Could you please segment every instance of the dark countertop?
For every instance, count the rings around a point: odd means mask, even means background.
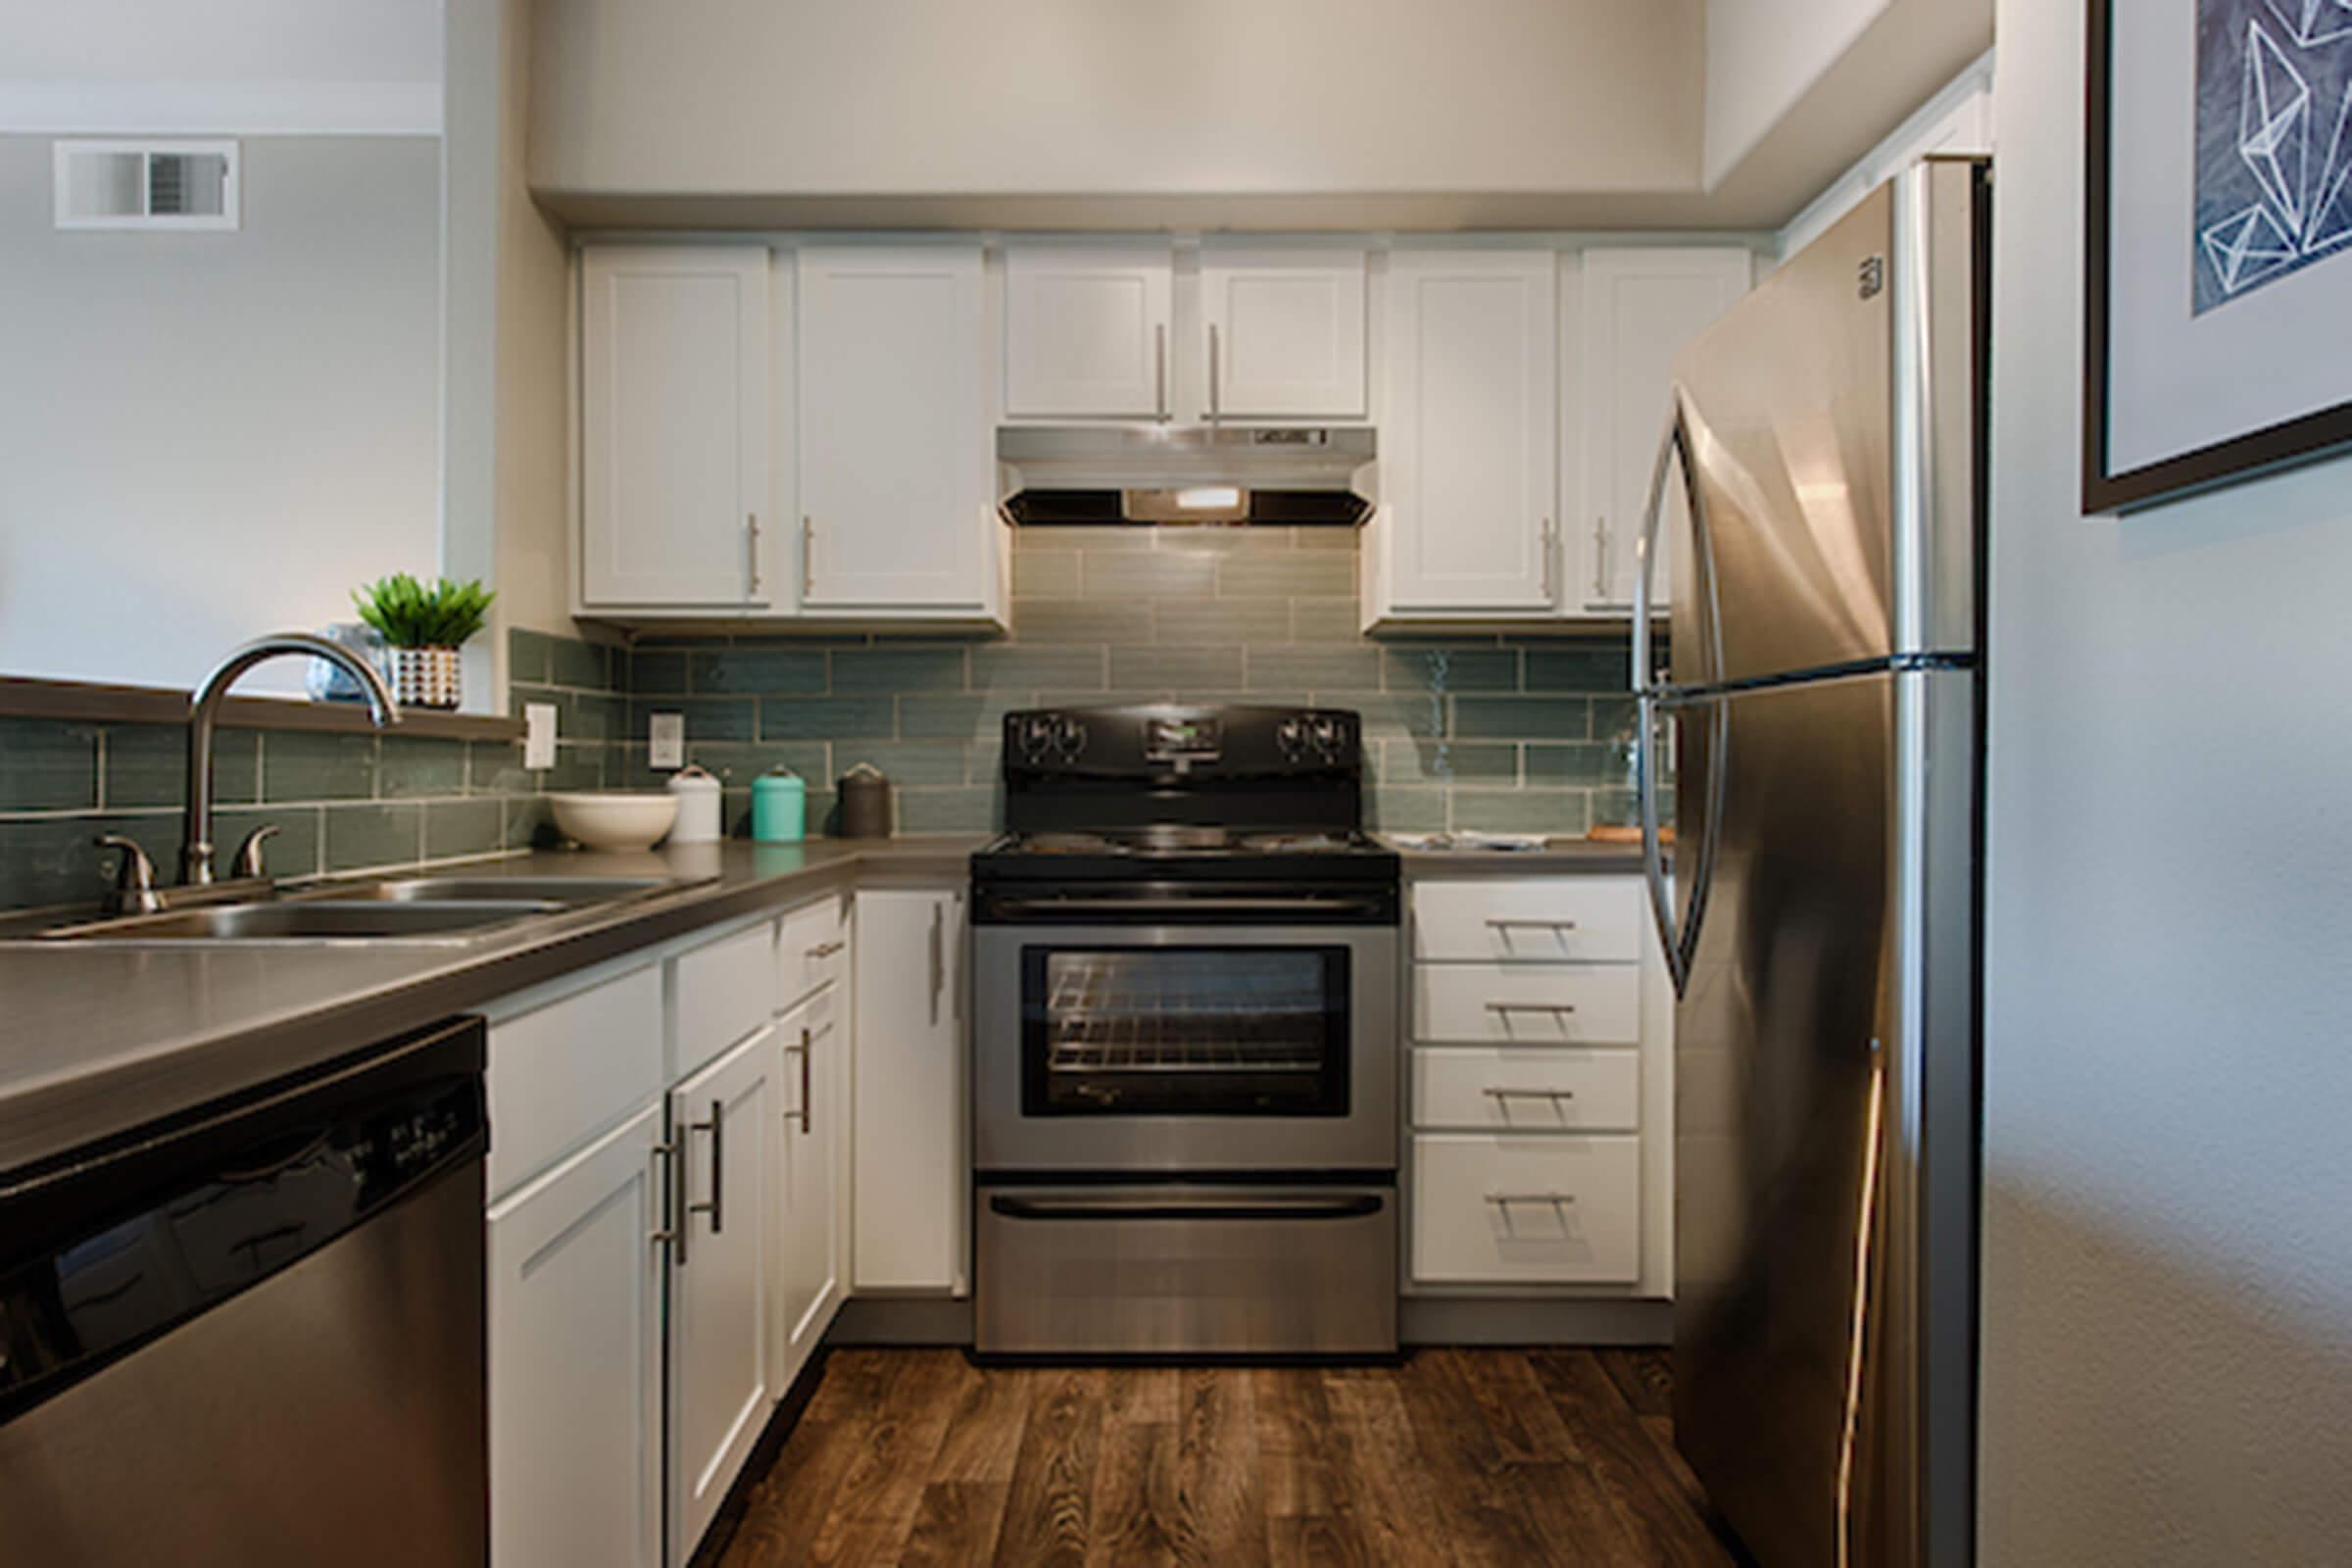
[[[0,1173],[304,1068],[562,975],[712,924],[850,883],[959,879],[986,835],[958,834],[871,841],[818,840],[793,847],[733,842],[637,853],[548,852],[428,873],[470,875],[662,875],[712,879],[649,897],[529,922],[462,946],[421,945],[158,948],[100,943],[0,943]]]
[[[1384,835],[1381,840],[1398,852],[1406,879],[1446,877],[1552,875],[1643,875],[1642,850],[1636,844],[1592,842],[1579,839],[1554,839],[1539,850],[1451,849],[1430,850],[1408,848]],[[1671,870],[1671,848],[1667,864]]]

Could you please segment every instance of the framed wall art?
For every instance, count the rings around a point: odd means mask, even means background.
[[[2083,503],[2094,514],[2141,508],[2334,452],[2352,443],[2352,0],[2090,0]]]

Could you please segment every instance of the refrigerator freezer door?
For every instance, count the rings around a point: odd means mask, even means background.
[[[1762,1564],[1925,1565],[1966,1561],[1967,1351],[1972,1343],[1973,923],[1974,676],[1966,672],[1882,673],[1747,692],[1683,710],[1682,808],[1704,810],[1706,773],[1719,771],[1716,862],[1677,1021],[1676,1438],[1712,1498]],[[1957,1531],[1961,1556],[1929,1546]]]

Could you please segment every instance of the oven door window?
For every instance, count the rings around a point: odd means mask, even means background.
[[[1026,1115],[1137,1115],[1343,1117],[1348,1110],[1349,952],[1346,947],[1214,948],[1030,948],[1023,956],[1023,1108]]]

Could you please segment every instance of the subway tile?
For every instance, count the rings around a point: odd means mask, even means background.
[[[1379,741],[1380,779],[1383,785],[1469,783],[1502,786],[1515,786],[1519,778],[1519,757],[1516,745],[1497,743],[1440,742],[1430,738],[1391,738]]]
[[[690,656],[689,678],[697,694],[823,694],[827,689],[827,655],[823,650],[767,646],[739,647],[696,652]]]
[[[861,763],[874,766],[902,787],[962,785],[966,778],[965,744],[959,741],[921,741],[839,740],[832,747],[833,760],[843,774]]]
[[[1352,559],[1360,550],[1361,534],[1356,527],[1331,525],[1300,525],[1292,530],[1296,549],[1345,553]]]
[[[821,740],[893,736],[896,724],[894,703],[888,695],[822,698],[764,698],[760,704],[759,733],[761,740]]]
[[[999,808],[995,791],[989,788],[965,787],[951,789],[914,789],[898,792],[896,821],[901,833],[989,831],[998,825]]]
[[[265,875],[281,880],[316,876],[322,868],[320,840],[322,808],[303,807],[248,808],[221,810],[216,814],[214,829],[217,863],[223,873],[233,862],[232,858],[252,833],[268,825],[279,830],[262,843]],[[159,861],[159,874],[165,869]]]
[[[500,803],[503,809],[502,848],[513,850],[555,847],[564,841],[554,826],[550,808],[544,795],[507,797]]]
[[[1519,654],[1513,650],[1452,646],[1422,648],[1384,647],[1379,654],[1385,686],[1394,691],[1503,692],[1518,690],[1520,678]]]
[[[1630,697],[1594,698],[1592,703],[1592,733],[1595,739],[1619,742],[1630,742],[1636,739],[1639,726],[1639,705]]]
[[[330,872],[414,863],[421,858],[424,807],[416,803],[332,806],[324,808],[324,868]]]
[[[93,809],[99,805],[99,730],[95,725],[37,718],[0,718],[0,809]]]
[[[1150,646],[1139,648],[1113,648],[1110,653],[1110,685],[1115,688],[1173,691],[1184,696],[1215,689],[1239,689],[1243,683],[1243,656],[1241,648],[1180,648]]]
[[[523,748],[517,743],[496,742],[472,742],[467,747],[466,791],[475,795],[526,793],[535,787],[532,777],[523,767]]]
[[[1225,645],[1254,642],[1271,644],[1291,641],[1291,602],[1278,598],[1233,599],[1188,598],[1156,601],[1150,608],[1150,623],[1143,623],[1140,616],[1116,642],[1132,643],[1152,640],[1165,644],[1192,645]]]
[[[758,701],[749,697],[704,698],[644,697],[631,699],[627,739],[638,743],[649,740],[651,716],[659,711],[684,714],[685,739],[689,749],[699,741],[737,741],[755,738]]]
[[[109,726],[104,739],[105,798],[108,808],[182,805],[185,793],[187,730],[179,726]],[[220,803],[253,803],[259,796],[261,740],[258,731],[223,729],[216,733],[213,765],[215,800]]]
[[[1614,744],[1586,742],[1556,745],[1533,744],[1525,748],[1526,780],[1531,787],[1592,787],[1626,778],[1624,755]]]
[[[1252,645],[1246,650],[1248,688],[1252,691],[1300,690],[1370,691],[1379,689],[1379,656],[1376,650],[1326,645]]]
[[[662,694],[683,694],[689,690],[689,669],[692,659],[704,656],[675,648],[638,648],[631,649],[627,657],[627,688],[632,693]]]
[[[1106,682],[1106,659],[1102,649],[1081,647],[1029,647],[1001,645],[971,650],[971,685],[976,691],[1028,691],[1050,686],[1074,689]]]
[[[1639,825],[1641,819],[1638,796],[1632,789],[1614,787],[1593,790],[1591,795],[1592,824],[1623,827]],[[1672,822],[1672,798],[1669,794],[1661,797],[1661,813],[1666,822]]]
[[[466,777],[466,743],[455,740],[386,736],[380,738],[379,792],[383,799],[463,794]]]
[[[1016,556],[1029,550],[1050,551],[1149,551],[1154,547],[1153,531],[1151,527],[1128,525],[1103,525],[1100,526],[1053,526],[1037,529],[1015,530],[1014,542]]]
[[[569,638],[554,638],[550,640],[551,662],[550,681],[557,686],[584,690],[611,690],[614,688],[612,668],[614,655],[621,652],[606,645]]]
[[[831,653],[832,693],[846,697],[871,693],[937,693],[964,691],[968,687],[966,650],[960,646],[940,647],[900,647]]]
[[[1292,601],[1292,640],[1299,642],[1331,642],[1357,643],[1362,640],[1360,606],[1354,597],[1340,598],[1299,598]]]
[[[1083,564],[1083,588],[1088,600],[1101,602],[1139,598],[1207,596],[1215,591],[1221,567],[1231,564],[1219,556],[1203,552],[1113,551],[1088,553]]]
[[[605,761],[607,751],[619,749],[601,746],[577,746],[558,744],[556,762],[549,768],[534,771],[532,775],[537,788],[548,791],[575,791],[602,788],[606,784]]]
[[[1400,832],[1427,832],[1444,830],[1447,824],[1446,791],[1436,788],[1400,788],[1384,784],[1366,792],[1365,803],[1368,825],[1375,831]]]
[[[582,743],[613,742],[628,738],[631,708],[630,699],[620,694],[570,693],[559,725],[568,739]]]
[[[497,851],[503,846],[504,818],[503,803],[493,799],[434,802],[425,807],[423,856],[427,859],[482,855]]]
[[[1287,597],[1334,597],[1351,593],[1356,585],[1356,563],[1351,557],[1336,552],[1297,551],[1285,553],[1239,553],[1218,561],[1216,591],[1219,597],[1282,596]]]
[[[1082,592],[1081,556],[1076,550],[1054,550],[1016,548],[1012,562],[1012,592],[1019,597],[1078,596]]]
[[[995,693],[988,696],[906,696],[898,699],[898,734],[906,740],[993,738],[1000,733],[1004,712],[1031,705],[1029,692]]]
[[[1448,731],[1446,703],[1409,695],[1373,693],[1350,697],[1340,705],[1359,712],[1367,738],[1408,737],[1432,737]]]
[[[1501,791],[1459,789],[1450,792],[1450,827],[1458,830],[1544,834],[1562,837],[1583,837],[1591,825],[1589,797],[1577,791]]]
[[[1580,698],[1533,697],[1464,697],[1453,698],[1453,721],[1455,733],[1466,738],[1503,738],[1537,740],[1582,740],[1590,735],[1590,702]]]
[[[346,735],[292,731],[268,731],[261,738],[262,751],[263,798],[270,802],[369,799],[374,793],[378,764],[377,736]]]
[[[1157,527],[1155,547],[1163,552],[1187,552],[1225,555],[1249,553],[1290,552],[1296,548],[1294,530],[1281,526],[1170,525]]]
[[[509,652],[509,682],[548,683],[552,678],[554,638],[538,631],[518,627],[511,629]]]
[[[172,813],[106,814],[0,818],[0,906],[26,907],[56,905],[95,908],[116,859],[115,853],[96,849],[91,841],[104,832],[131,837],[145,849],[163,878],[174,877],[180,838],[178,816]]]
[[[1591,646],[1529,647],[1526,651],[1526,690],[1605,695],[1626,693],[1630,686],[1630,652],[1623,643]]]
[[[1133,639],[1138,608],[1133,605],[1078,599],[1016,599],[1011,606],[1015,640],[1025,644],[1102,644]]]

